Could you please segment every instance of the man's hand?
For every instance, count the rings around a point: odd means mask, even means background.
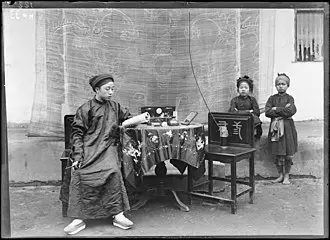
[[[289,103],[284,106],[286,107],[290,107],[292,105]]]
[[[72,172],[73,171],[80,168],[81,166],[81,161],[76,161],[74,163],[73,161],[71,168],[72,168]]]
[[[112,137],[119,139],[120,137],[120,129],[118,125],[116,124],[115,123],[112,127],[109,135]]]
[[[123,118],[125,120],[133,117],[132,116],[130,113],[128,108],[126,106],[125,111]]]
[[[275,107],[273,107],[270,109],[275,111],[277,108]]]

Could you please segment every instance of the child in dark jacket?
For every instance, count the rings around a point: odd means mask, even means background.
[[[277,183],[281,182],[284,184],[290,184],[289,177],[289,173],[291,168],[293,155],[297,152],[298,145],[297,140],[297,133],[292,116],[297,112],[293,97],[286,92],[290,84],[290,78],[285,74],[283,73],[278,75],[274,82],[278,93],[270,96],[266,104],[265,111],[265,116],[271,118],[271,121],[268,137],[268,142],[271,153],[276,156],[275,162],[280,176],[272,182]]]
[[[238,78],[237,81],[237,90],[239,94],[239,95],[235,97],[231,100],[229,112],[245,113],[248,112],[252,113],[252,114],[254,118],[254,129],[256,130],[256,134],[255,135],[256,139],[260,139],[260,138],[262,134],[261,120],[259,119],[260,113],[259,105],[258,105],[257,101],[254,97],[249,94],[253,92],[253,80],[247,76],[246,76]]]

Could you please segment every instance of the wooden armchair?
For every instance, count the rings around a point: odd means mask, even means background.
[[[69,161],[69,157],[71,149],[70,134],[71,136],[71,125],[73,121],[74,115],[65,115],[64,118],[64,130],[65,144],[65,148],[60,158],[61,164],[62,187],[69,187],[69,185],[71,178],[71,169],[66,169],[66,168],[71,166],[71,161]],[[64,201],[62,201],[62,216],[65,217],[67,216],[68,203]]]

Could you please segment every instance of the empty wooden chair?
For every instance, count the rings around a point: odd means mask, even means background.
[[[193,182],[188,170],[188,191],[190,196],[223,202],[231,204],[231,211],[234,215],[237,210],[237,198],[249,192],[250,201],[248,202],[253,203],[254,183],[254,153],[256,150],[254,147],[254,126],[252,114],[248,113],[244,114],[230,113],[213,112],[208,114],[208,144],[205,146],[206,160],[208,160],[209,171],[207,184],[209,188],[208,194],[195,191],[194,190]],[[231,198],[229,199],[213,195],[213,182],[214,180],[230,182],[231,190]],[[213,161],[218,161],[230,165],[231,171],[230,178],[224,178],[213,176]],[[237,180],[237,163],[244,159],[249,159],[249,181]],[[219,124],[226,124],[228,131],[227,146],[222,146],[220,139]],[[247,185],[249,188],[237,194],[237,184]],[[189,198],[190,203],[192,202],[189,196]]]

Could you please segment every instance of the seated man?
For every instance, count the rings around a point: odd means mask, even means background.
[[[92,219],[113,217],[113,225],[125,229],[131,228],[133,223],[122,214],[130,209],[130,207],[122,175],[120,161],[118,157],[119,131],[119,126],[125,119],[129,115],[128,110],[125,115],[119,103],[111,100],[114,90],[114,78],[109,74],[101,74],[90,79],[89,83],[96,94],[95,97],[79,107],[75,115],[72,125],[71,141],[72,145],[70,156],[71,165],[71,181],[69,186],[68,209],[68,216],[75,219],[63,230],[68,234],[74,234],[86,228],[85,219]],[[61,190],[61,199],[65,191]]]

